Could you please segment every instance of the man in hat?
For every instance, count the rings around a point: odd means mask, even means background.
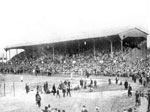
[[[139,105],[140,104],[140,100],[139,102],[140,98],[140,95],[138,91],[136,91],[135,96],[135,105]]]
[[[129,97],[132,96],[132,88],[129,84],[128,91],[128,95]]]
[[[80,81],[80,85],[83,89],[83,81],[81,77]]]
[[[52,108],[51,110],[51,105],[49,103],[48,108],[48,112],[51,112]]]
[[[82,110],[81,112],[88,112],[85,105],[83,105]]]
[[[60,95],[59,88],[57,88],[56,93],[56,98],[58,96],[60,99]]]
[[[111,84],[111,79],[108,79],[109,85]]]
[[[54,83],[52,87],[53,94],[54,96],[56,92],[56,88]]]
[[[27,94],[28,94],[30,89],[28,84],[26,84],[25,89]]]
[[[23,76],[20,76],[20,81],[23,82]]]
[[[66,88],[64,86],[62,89],[63,97],[65,97],[66,92]]]
[[[128,84],[127,79],[124,83],[124,86],[126,90],[128,88]]]
[[[96,107],[96,112],[100,112],[99,107]]]
[[[115,79],[116,80],[116,84],[118,84],[119,79],[118,79],[117,75]]]
[[[94,87],[97,88],[97,82],[98,81],[94,80]]]
[[[44,112],[49,112],[48,109],[48,107],[46,105],[44,110],[41,111]]]
[[[41,106],[41,95],[40,97],[39,92],[37,92],[36,95],[36,103],[40,108]]]
[[[71,90],[69,86],[67,88],[67,97],[69,94],[71,98],[71,91],[70,93]]]

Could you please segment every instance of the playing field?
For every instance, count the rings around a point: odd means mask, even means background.
[[[42,98],[42,102],[41,103],[42,105],[40,109],[36,104],[35,100],[35,96],[36,90],[32,91],[27,94],[26,95],[25,89],[25,85],[26,83],[30,83],[32,85],[42,84],[47,81],[48,81],[50,89],[55,82],[56,86],[57,86],[60,81],[64,81],[66,79],[70,79],[70,77],[68,76],[63,76],[63,77],[59,75],[49,77],[45,76],[40,76],[22,75],[24,80],[22,83],[20,80],[20,75],[8,75],[4,76],[0,75],[1,79],[5,77],[5,93],[6,95],[4,97],[4,81],[1,81],[0,102],[0,112],[41,112],[41,109],[42,109],[49,104],[50,104],[52,108],[57,108],[63,110],[67,112],[80,112],[82,108],[83,105],[86,105],[88,112],[95,112],[95,107],[99,107],[100,108],[100,112],[117,112],[119,109],[120,111],[125,108],[132,107],[134,104],[134,94],[130,99],[127,95],[127,90],[124,90],[124,86],[115,84],[115,77],[92,76],[88,79],[86,79],[88,84],[89,82],[90,84],[90,78],[97,81],[98,88],[93,90],[93,92],[89,92],[90,88],[73,91],[71,91],[72,96],[70,97],[62,97],[62,93],[60,91],[61,97],[61,98],[56,97],[51,94],[40,94]],[[76,76],[71,80],[71,84],[74,86],[79,85],[79,81],[81,78],[80,76]],[[127,79],[130,83],[133,89],[133,92],[140,87],[138,83],[134,83],[130,80],[132,79]],[[108,79],[111,78],[112,80],[112,84],[108,86]],[[123,84],[126,79],[127,78],[118,78],[123,82]]]

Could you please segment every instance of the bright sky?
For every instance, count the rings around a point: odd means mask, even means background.
[[[5,0],[1,0],[0,3],[0,53],[4,52],[4,47],[21,43],[34,43],[38,42],[61,38],[60,39],[78,35],[87,34],[99,33],[101,35],[102,32],[106,30],[109,31],[113,31],[119,29],[132,28],[137,27],[149,33],[150,33],[150,0],[46,0]],[[148,39],[148,46],[150,46],[150,39]]]

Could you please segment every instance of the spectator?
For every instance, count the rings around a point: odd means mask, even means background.
[[[100,112],[100,111],[98,107],[96,107],[96,112]]]
[[[41,111],[45,112],[49,112],[48,109],[47,105],[44,110]]]
[[[51,105],[49,103],[48,108],[48,112],[51,112]]]
[[[81,112],[88,112],[85,105],[83,105]]]

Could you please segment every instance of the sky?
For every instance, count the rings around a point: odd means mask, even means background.
[[[150,0],[0,0],[0,54],[4,53],[4,47],[14,45],[25,43],[31,43],[48,42],[52,40],[56,40],[61,39],[59,40],[68,39],[77,36],[87,36],[104,35],[108,32],[115,32],[126,29],[135,27],[139,28],[148,33],[150,33]],[[150,36],[148,39],[148,46],[150,46]]]

